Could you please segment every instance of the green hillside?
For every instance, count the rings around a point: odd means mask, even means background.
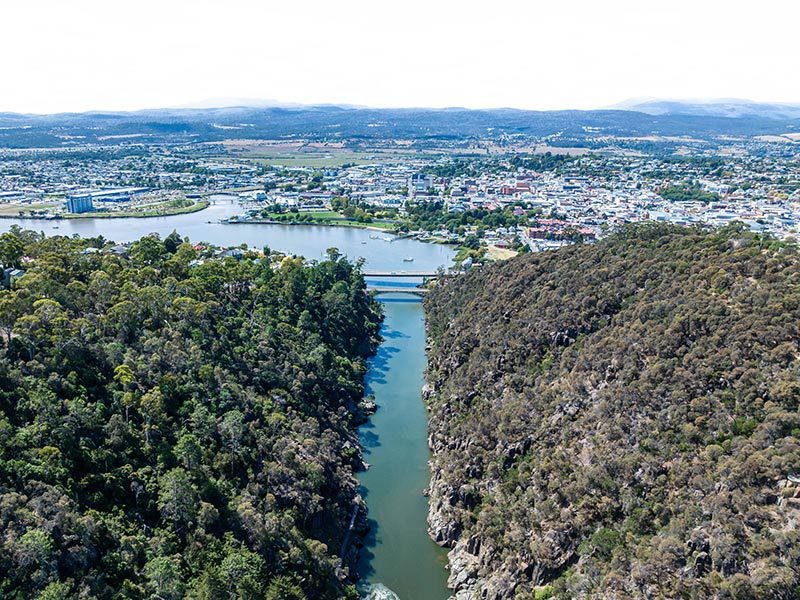
[[[356,597],[346,560],[339,556],[354,511],[364,514],[353,470],[362,464],[355,430],[366,358],[374,352],[381,315],[378,305],[365,294],[363,278],[357,268],[335,255],[316,265],[247,252],[240,258],[223,258],[213,249],[199,251],[173,234],[162,241],[152,235],[130,245],[129,256],[101,239],[40,238],[31,232],[0,235],[0,258],[21,265],[28,272],[0,295],[0,597],[11,600],[85,598],[112,599],[283,599]]]
[[[664,226],[631,227],[601,242],[515,258],[444,283],[426,299],[431,347],[428,378],[434,460],[429,525],[438,542],[451,546],[451,581],[465,598],[795,598],[800,597],[800,474],[800,347],[800,265],[796,250],[733,227],[714,233]]]

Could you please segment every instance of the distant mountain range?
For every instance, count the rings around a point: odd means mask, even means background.
[[[755,117],[779,120],[796,119],[800,118],[800,104],[761,103],[739,99],[688,100],[642,99],[634,99],[615,105],[614,108],[635,111],[653,115],[684,115],[741,118]]]
[[[187,103],[169,108],[178,109],[211,109],[234,108],[278,108],[297,109],[306,108],[310,106],[327,106],[345,108],[367,108],[364,106],[347,104],[325,103],[327,104],[314,105],[292,102],[285,102],[273,99],[224,97],[220,98],[211,98]]]
[[[243,101],[261,106],[214,107],[233,101],[223,99],[195,107],[144,110],[133,112],[97,112],[36,115],[0,112],[0,147],[58,147],[77,143],[108,144],[137,142],[154,143],[206,142],[234,138],[257,138],[368,139],[404,138],[449,140],[504,137],[510,135],[538,137],[554,136],[553,143],[564,145],[595,145],[602,137],[689,136],[707,138],[722,135],[752,136],[800,131],[800,106],[759,104],[742,101],[695,103],[655,100],[624,105],[624,109],[596,110],[535,111],[511,109],[472,110],[463,108],[431,109],[427,108],[387,109],[332,105],[272,105],[272,101]]]

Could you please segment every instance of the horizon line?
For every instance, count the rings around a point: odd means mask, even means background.
[[[630,98],[613,104],[590,108],[525,108],[509,106],[472,107],[455,105],[441,106],[407,105],[401,106],[385,106],[354,104],[347,102],[296,102],[254,98],[213,98],[176,105],[155,106],[123,109],[110,109],[98,108],[79,110],[62,110],[50,112],[8,110],[0,110],[0,114],[24,116],[52,116],[100,113],[129,114],[156,111],[204,111],[232,109],[265,109],[278,108],[287,109],[320,108],[340,108],[348,110],[418,110],[439,111],[454,110],[477,111],[494,111],[507,110],[525,112],[576,112],[615,111],[638,112],[635,107],[646,104],[659,103],[670,103],[706,105],[722,104],[765,105],[800,108],[800,102],[788,101],[757,101],[741,98],[662,98],[642,96]]]

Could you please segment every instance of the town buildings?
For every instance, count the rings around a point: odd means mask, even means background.
[[[501,247],[520,240],[533,249],[548,248],[576,238],[592,240],[625,223],[647,221],[671,222],[680,225],[720,226],[736,221],[786,240],[800,234],[800,143],[782,144],[743,138],[662,148],[650,153],[625,147],[625,140],[610,140],[607,149],[542,161],[525,146],[508,146],[506,154],[467,153],[455,142],[451,152],[398,154],[367,164],[312,166],[277,166],[226,154],[223,147],[204,145],[166,146],[92,146],[39,150],[0,150],[0,207],[17,207],[34,215],[56,217],[64,211],[81,214],[95,209],[121,210],[133,205],[154,203],[180,195],[191,198],[221,192],[240,194],[244,213],[258,214],[270,206],[301,211],[329,210],[336,198],[345,198],[369,211],[393,215],[400,224],[409,205],[434,202],[444,215],[465,218],[441,219],[449,224],[410,233],[423,239],[438,239],[456,243],[472,234]],[[504,227],[474,227],[468,217],[479,211],[509,210],[514,219]]]

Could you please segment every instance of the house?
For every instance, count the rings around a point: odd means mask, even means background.
[[[244,256],[245,252],[242,248],[231,248],[223,251],[219,256],[226,257],[230,257],[240,259]]]
[[[121,245],[117,245],[112,247],[107,251],[121,258],[128,258],[128,250],[125,246]]]
[[[25,271],[12,267],[3,269],[3,287],[10,289],[14,281],[25,275]]]

